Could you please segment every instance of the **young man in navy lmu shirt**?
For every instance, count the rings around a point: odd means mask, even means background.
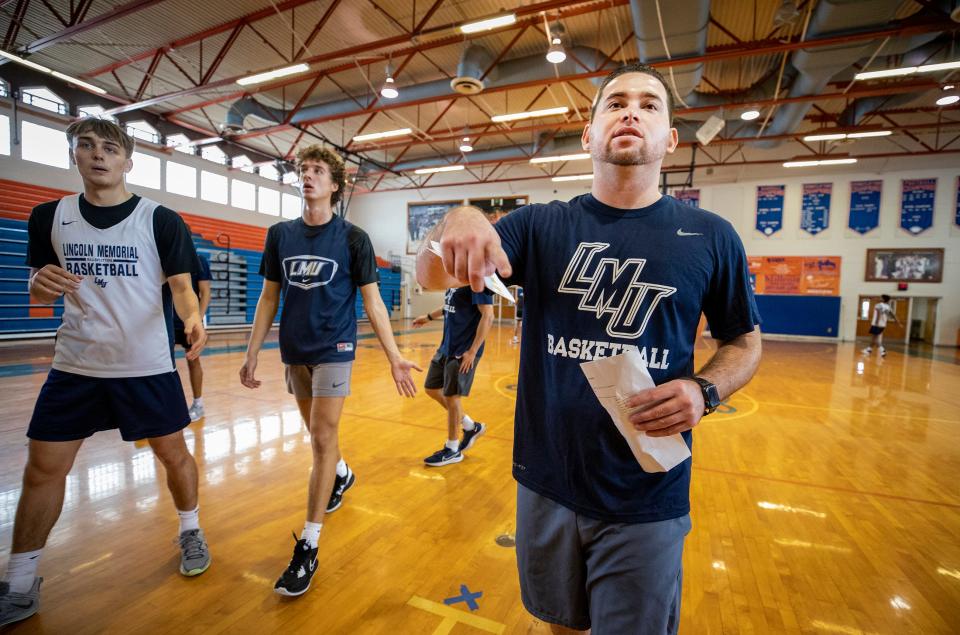
[[[316,568],[319,535],[324,514],[339,509],[344,492],[355,482],[355,476],[339,454],[338,428],[345,397],[349,395],[351,371],[355,353],[357,326],[355,310],[356,291],[359,287],[371,325],[387,356],[398,392],[412,398],[417,389],[409,371],[421,369],[401,356],[393,337],[389,317],[379,293],[376,263],[371,241],[365,232],[333,213],[333,207],[340,199],[345,183],[343,162],[336,154],[320,146],[310,146],[298,152],[297,163],[303,203],[302,218],[278,223],[268,230],[260,272],[264,279],[244,363],[239,373],[242,385],[257,389],[261,382],[254,377],[259,352],[276,316],[282,290],[284,299],[279,332],[280,351],[285,370],[288,391],[294,395],[312,438],[313,466],[309,484],[307,519],[289,565],[274,586],[277,593],[294,597],[306,592]]]
[[[518,483],[516,543],[522,602],[530,613],[551,624],[555,633],[592,628],[593,635],[677,632],[680,611],[682,547],[690,526],[689,509],[690,459],[664,473],[645,473],[590,388],[579,364],[636,349],[657,386],[626,398],[628,408],[646,408],[630,417],[634,426],[652,436],[681,435],[690,447],[694,425],[751,378],[760,360],[759,319],[749,284],[747,263],[741,241],[729,221],[659,193],[661,161],[678,146],[677,131],[671,123],[671,95],[662,77],[651,67],[637,64],[619,68],[603,80],[581,142],[592,157],[594,177],[590,195],[517,209],[492,228],[477,209],[453,209],[423,243],[439,240],[443,259],[422,250],[418,257],[418,280],[425,288],[443,288],[469,282],[476,291],[483,287],[483,276],[496,268],[509,284],[522,285],[526,296],[516,412],[513,474]],[[705,313],[719,348],[707,364],[694,375],[693,351],[700,312]]]

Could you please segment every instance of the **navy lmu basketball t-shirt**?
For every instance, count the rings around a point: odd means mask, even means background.
[[[683,516],[689,512],[690,459],[667,473],[644,473],[621,435],[596,398],[579,366],[584,361],[614,355],[636,346],[656,384],[693,374],[693,351],[701,309],[706,315],[714,338],[726,341],[751,331],[760,322],[748,278],[748,267],[742,243],[731,224],[717,215],[683,204],[668,195],[644,209],[624,210],[608,207],[588,194],[569,201],[525,206],[495,224],[514,271],[507,283],[523,285],[525,295],[524,338],[521,354],[515,424],[514,477],[524,486],[581,514],[609,522],[650,522]],[[690,431],[682,436],[692,446]]]
[[[474,293],[469,286],[459,287],[446,290],[443,309],[444,317],[443,337],[438,352],[448,357],[461,357],[470,347],[474,341],[479,323],[482,316],[476,305],[489,305],[493,304],[492,292],[486,289],[480,293]],[[482,357],[485,344],[481,344],[476,356],[476,361]]]
[[[318,226],[306,225],[301,218],[282,222],[269,227],[259,274],[268,280],[281,283],[283,296],[279,341],[282,361],[289,365],[308,365],[352,361],[355,356],[357,323],[355,308],[357,288],[379,281],[373,248],[367,233],[338,216],[334,216],[328,223]]]

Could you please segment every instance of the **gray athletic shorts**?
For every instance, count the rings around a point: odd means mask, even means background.
[[[679,624],[682,578],[682,554],[684,539],[691,527],[689,515],[674,519],[647,523],[610,523],[585,517],[518,484],[516,543],[522,602],[528,611],[541,620],[579,630],[592,629],[592,635],[676,634]]]
[[[285,377],[289,394],[294,394],[297,399],[307,399],[315,397],[347,397],[350,393],[350,381],[353,362],[329,363],[311,366],[305,365],[285,365]]]

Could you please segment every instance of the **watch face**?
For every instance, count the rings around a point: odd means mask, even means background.
[[[719,406],[721,402],[717,387],[711,384],[705,388],[706,406],[709,408],[715,408]]]

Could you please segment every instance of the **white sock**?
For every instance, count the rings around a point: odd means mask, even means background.
[[[348,476],[348,467],[345,461],[341,458],[338,462],[336,468],[336,472],[337,476],[344,477]]]
[[[464,414],[461,421],[461,424],[464,430],[468,431],[472,431],[475,427],[475,422],[466,414]]]
[[[201,397],[195,397],[193,401],[193,406],[202,407],[203,405],[203,398]]]
[[[308,546],[312,549],[317,547],[318,541],[322,526],[322,523],[317,523],[306,521],[301,534],[301,540],[306,540]]]
[[[187,511],[177,511],[180,523],[179,532],[181,534],[186,531],[200,529],[199,522],[199,505],[195,509]]]
[[[445,443],[445,447],[455,452],[459,449],[459,440],[447,440]]]
[[[11,553],[5,578],[5,580],[9,583],[11,592],[26,593],[31,589],[38,569],[42,548],[34,551],[12,554]]]

